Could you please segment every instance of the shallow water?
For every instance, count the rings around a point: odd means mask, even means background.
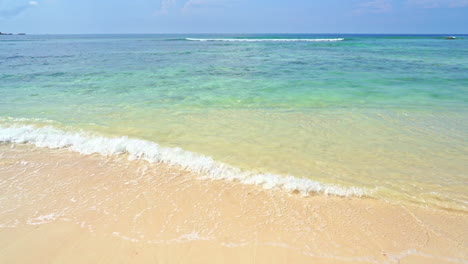
[[[240,263],[266,260],[270,263],[284,263],[285,258],[295,263],[466,263],[467,227],[466,214],[406,205],[391,205],[376,199],[317,196],[307,197],[225,181],[199,180],[197,175],[166,164],[152,164],[142,160],[127,160],[127,154],[109,158],[101,155],[83,155],[63,149],[36,148],[30,145],[12,144],[0,144],[0,225],[2,244],[0,259],[2,263],[36,263],[39,258],[42,262],[93,263],[98,258],[116,262],[125,259],[132,263],[152,263],[156,259],[172,263],[174,255],[187,257],[182,262],[208,263],[220,259],[224,263]],[[30,249],[27,254],[22,253],[25,248]],[[200,242],[206,245],[200,248]]]
[[[460,36],[455,40],[447,40],[442,36],[316,35],[66,35],[62,36],[2,36],[0,42],[0,140],[9,141],[43,143],[47,146],[70,147],[77,142],[59,145],[57,137],[43,137],[51,131],[29,128],[22,132],[12,132],[11,127],[22,129],[28,124],[36,127],[51,126],[61,130],[59,137],[79,132],[89,138],[100,136],[111,137],[125,136],[157,143],[163,147],[178,148],[200,154],[196,157],[212,157],[218,164],[229,164],[231,169],[272,178],[259,183],[271,187],[278,183],[278,175],[309,179],[315,183],[352,190],[358,189],[367,195],[397,202],[412,202],[434,207],[466,211],[467,200],[468,131],[468,38]],[[92,147],[95,153],[104,149],[111,154],[130,151],[126,142],[126,147],[117,150],[101,144]],[[169,158],[182,160],[180,165],[194,166],[194,160],[178,159],[176,149]],[[222,178],[224,167],[214,176]]]

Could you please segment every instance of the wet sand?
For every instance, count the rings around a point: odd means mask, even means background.
[[[0,149],[0,263],[468,263],[468,218],[465,212],[438,210],[418,206],[392,204],[372,198],[346,198],[320,195],[307,197],[278,190],[267,190],[234,182],[203,180],[181,168],[142,161],[128,161],[125,156],[107,157],[96,155],[86,156],[64,150],[52,150],[23,145],[1,144]]]

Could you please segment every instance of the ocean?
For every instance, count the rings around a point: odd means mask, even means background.
[[[174,35],[46,35],[0,36],[0,141],[6,143],[30,143],[40,147],[63,148],[84,154],[120,155],[126,154],[131,158],[177,165],[210,179],[228,180],[296,193],[307,196],[321,194],[351,197],[369,197],[399,204],[414,204],[427,207],[467,212],[468,202],[468,36],[457,35],[455,40],[448,40],[446,35],[269,34],[243,35],[178,34]]]

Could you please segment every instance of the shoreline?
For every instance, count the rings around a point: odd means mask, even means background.
[[[0,144],[0,190],[2,202],[0,206],[0,262],[43,263],[82,263],[86,261],[145,263],[149,262],[220,263],[281,263],[293,261],[297,263],[406,263],[466,263],[468,259],[468,228],[467,215],[459,212],[444,211],[409,205],[396,205],[372,198],[349,198],[319,195],[307,197],[228,181],[199,180],[195,174],[163,163],[151,164],[140,160],[130,161],[121,156],[82,155],[63,149],[36,148],[25,144]]]
[[[239,168],[223,162],[218,161],[209,156],[185,150],[179,147],[163,147],[156,142],[123,136],[115,136],[111,137],[66,131],[49,126],[37,127],[28,125],[19,127],[14,126],[4,127],[0,126],[0,142],[14,143],[27,143],[39,147],[44,147],[54,149],[66,149],[83,155],[96,154],[107,156],[116,156],[123,155],[132,160],[140,160],[152,163],[164,163],[180,167],[199,175],[204,179],[236,181],[248,185],[256,185],[268,189],[280,189],[290,192],[298,192],[305,196],[321,193],[345,197],[361,197],[368,196],[371,191],[356,186],[343,186],[315,181],[311,179],[268,173],[257,172]]]
[[[307,193],[323,192],[329,194],[379,197],[391,202],[401,201],[463,211],[467,211],[467,198],[464,186],[466,153],[465,130],[463,126],[467,120],[464,111],[432,114],[388,110],[335,110],[326,108],[308,113],[302,112],[263,111],[244,109],[240,110],[192,111],[177,113],[172,110],[150,111],[151,117],[132,114],[115,123],[110,119],[94,124],[92,116],[76,117],[82,122],[74,123],[51,115],[47,119],[12,117],[0,118],[0,141],[24,143],[28,142],[41,146],[70,148],[83,154],[98,153],[105,155],[118,155],[123,152],[137,159],[149,159],[152,163],[162,159],[168,163],[191,168],[195,172],[212,172],[209,178],[232,178],[252,184],[283,188],[287,191],[297,190]],[[287,176],[294,176],[291,180],[285,180]],[[301,179],[310,179],[305,184]]]

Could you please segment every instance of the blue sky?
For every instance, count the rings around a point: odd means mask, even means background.
[[[468,33],[468,0],[33,0],[0,0],[0,32],[55,33]]]

